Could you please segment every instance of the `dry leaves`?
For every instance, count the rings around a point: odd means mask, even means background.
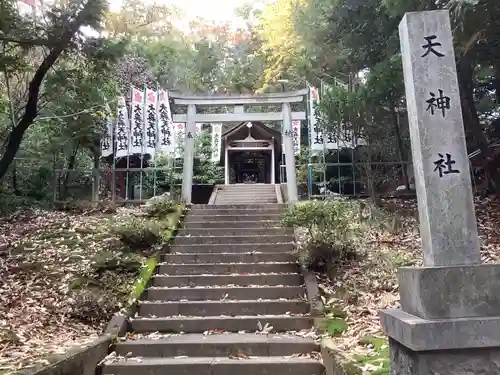
[[[385,308],[399,308],[399,299],[396,269],[401,266],[417,266],[422,264],[422,256],[418,225],[416,200],[395,200],[385,200],[384,204],[389,206],[396,212],[405,212],[406,216],[397,223],[397,227],[385,227],[373,228],[365,234],[369,239],[369,245],[364,259],[352,262],[342,268],[330,279],[323,275],[317,275],[320,292],[323,296],[325,305],[343,310],[348,315],[348,329],[342,336],[335,339],[341,350],[351,354],[365,355],[370,353],[371,348],[359,344],[359,339],[368,335],[381,333],[378,311]],[[476,213],[481,242],[481,251],[483,262],[488,263],[498,262],[500,255],[500,201],[493,198],[476,199]]]
[[[82,316],[81,303],[85,303],[88,296],[84,293],[77,298],[71,292],[74,287],[87,292],[89,282],[93,283],[93,290],[108,290],[109,282],[120,280],[121,288],[117,287],[116,291],[121,297],[125,290],[130,291],[130,285],[135,280],[127,272],[103,270],[95,280],[88,279],[94,272],[104,253],[111,257],[122,258],[114,237],[109,235],[109,221],[111,217],[110,213],[94,212],[81,215],[64,212],[34,211],[0,219],[0,373],[13,371],[47,361],[42,358],[50,354],[65,352],[71,346],[85,344],[97,338],[105,321],[109,319],[108,315],[120,308],[120,302],[114,305],[106,305],[106,301],[95,299],[96,306],[84,306],[82,310],[94,308],[99,309],[88,313],[97,314],[94,319],[83,321],[77,317]],[[104,312],[104,316],[99,316],[98,312]],[[117,268],[123,266],[118,262]]]

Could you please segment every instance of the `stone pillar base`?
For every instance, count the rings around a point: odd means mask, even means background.
[[[444,350],[436,351],[414,351],[393,339],[389,339],[391,366],[391,375],[488,375],[496,375],[500,374],[500,347],[485,348],[477,349]]]
[[[398,273],[402,309],[387,309],[380,312],[381,323],[383,330],[389,337],[391,364],[391,375],[500,375],[500,295],[498,285],[500,264],[445,267],[399,268]]]
[[[389,337],[391,368],[391,375],[500,375],[500,317],[447,319],[437,320],[426,320],[396,309],[381,310],[381,319],[382,327]]]

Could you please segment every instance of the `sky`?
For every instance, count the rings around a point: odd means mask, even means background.
[[[176,7],[188,16],[184,23],[187,25],[189,21],[199,17],[219,23],[224,23],[228,22],[236,26],[241,25],[242,21],[235,18],[235,10],[248,2],[258,2],[254,0],[153,0],[157,3],[165,3]],[[110,9],[119,9],[119,8],[123,0],[110,0]],[[183,25],[178,25],[182,28]]]
[[[237,18],[235,14],[237,9],[248,2],[255,3],[261,3],[267,0],[142,0],[144,1],[170,4],[175,6],[184,14],[188,17],[179,21],[174,21],[175,25],[186,32],[189,32],[189,21],[200,17],[206,20],[218,23],[229,23],[235,28],[240,27],[244,25],[244,20]],[[119,10],[124,0],[109,0],[110,10]],[[38,0],[20,0],[20,4],[26,7],[28,12],[32,8],[22,3],[32,4]],[[85,34],[93,34],[90,30],[85,30]],[[51,0],[45,0],[45,4]]]
[[[171,3],[186,11],[189,18],[194,18],[199,17],[220,22],[231,22],[235,17],[235,10],[239,7],[246,3],[246,0],[172,0]]]

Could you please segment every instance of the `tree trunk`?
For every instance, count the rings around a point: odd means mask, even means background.
[[[99,201],[100,199],[100,190],[101,180],[100,161],[100,154],[96,152],[94,152],[93,159],[93,167],[94,171],[93,176],[93,187],[94,185],[93,192],[94,192],[92,200],[95,201]],[[113,156],[114,158],[114,153]]]
[[[500,172],[494,161],[493,153],[483,132],[482,126],[479,119],[473,96],[474,85],[473,76],[473,62],[469,55],[465,55],[460,58],[458,65],[458,71],[461,99],[464,121],[469,124],[471,130],[474,138],[481,152],[478,156],[480,159],[485,172],[486,178],[490,180],[497,196],[500,194]]]
[[[20,196],[21,194],[20,190],[19,192],[17,177],[17,167],[15,159],[12,164],[12,178],[11,183],[12,181],[12,187],[13,191],[16,196]]]
[[[396,137],[398,154],[401,163],[403,180],[406,190],[410,190],[410,184],[408,175],[407,170],[407,164],[405,164],[405,157],[403,147],[403,141],[401,135],[399,120],[398,113],[396,112],[396,108],[394,103],[390,103],[390,108]]]
[[[54,49],[46,56],[36,72],[32,80],[29,85],[28,94],[28,98],[24,113],[20,121],[11,130],[4,154],[0,160],[0,181],[4,177],[13,161],[16,154],[20,146],[25,132],[33,122],[37,115],[38,107],[38,99],[41,85],[45,76],[50,68],[51,68],[61,53],[62,49]]]
[[[95,11],[96,2],[92,0],[88,0],[81,11],[74,15],[68,18],[69,24],[60,36],[57,46],[51,48],[49,53],[47,54],[38,68],[29,84],[27,96],[28,97],[23,116],[17,124],[13,124],[5,150],[0,160],[0,181],[3,179],[14,159],[20,147],[24,135],[26,131],[33,123],[38,113],[38,102],[41,86],[46,75],[53,66],[61,54],[67,47],[69,43],[84,21],[88,17],[90,13]]]

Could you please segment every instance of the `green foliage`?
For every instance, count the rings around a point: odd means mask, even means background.
[[[326,318],[325,327],[326,325],[326,332],[331,336],[339,336],[348,329],[348,327],[347,323],[344,318],[334,317],[332,318]]]
[[[198,137],[196,143],[196,151],[195,153],[196,157],[194,163],[194,171],[193,181],[202,184],[214,184],[221,183],[224,178],[224,168],[217,163],[211,162],[211,155],[212,151],[211,144],[211,133],[205,129]]]
[[[388,341],[386,337],[382,337],[371,335],[367,335],[359,339],[359,344],[365,346],[371,350],[370,354],[365,356],[358,355],[355,357],[358,366],[368,366],[372,369],[372,374],[383,375],[388,375],[390,372],[389,347]]]
[[[48,208],[49,205],[48,202],[41,202],[34,198],[29,197],[25,196],[19,196],[13,195],[10,190],[2,189],[0,186],[0,216],[5,215],[11,214],[17,211],[20,211],[31,208]]]
[[[154,197],[147,202],[145,206],[145,211],[149,217],[155,217],[160,219],[164,219],[170,214],[174,212],[178,211],[178,204],[167,197]]]
[[[112,228],[112,233],[117,236],[122,243],[134,250],[143,250],[148,249],[155,245],[160,244],[165,237],[166,228],[164,223],[147,220],[139,217],[132,217],[122,222],[116,223]]]
[[[140,274],[134,285],[132,295],[132,299],[134,300],[139,298],[146,288],[147,284],[151,278],[155,270],[158,263],[158,257],[155,255],[146,261],[146,262],[143,266]]]
[[[215,184],[222,183],[224,179],[224,168],[218,163],[210,161],[212,152],[211,145],[211,134],[207,129],[203,129],[202,133],[196,137],[195,152],[195,157],[193,169],[193,182],[200,184]],[[162,174],[157,176],[159,184],[165,184],[169,181],[175,184],[182,184],[183,158],[175,159],[175,172],[171,175]],[[157,166],[171,166],[173,163],[167,156],[157,159]],[[180,147],[181,155],[184,149]]]
[[[341,200],[329,201],[314,201],[300,202],[284,214],[282,220],[282,225],[286,227],[300,228],[305,231],[304,237],[300,246],[302,260],[307,267],[319,271],[326,271],[340,261],[352,258],[358,253],[362,240],[362,226],[359,202]]]
[[[143,214],[136,216],[130,216],[116,220],[111,227],[111,233],[117,236],[121,242],[132,250],[145,250],[150,249],[156,245],[163,245],[168,243],[171,239],[173,232],[177,226],[181,217],[183,210],[183,206],[178,204],[173,204],[173,202],[166,199],[158,198],[158,203],[151,206],[145,205]]]

